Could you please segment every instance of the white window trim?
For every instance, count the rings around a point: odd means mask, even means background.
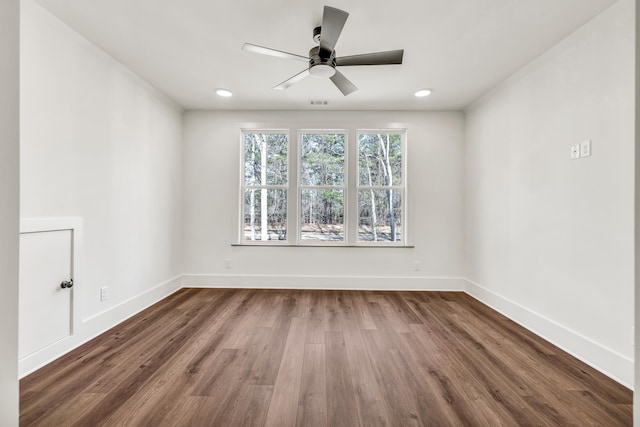
[[[265,246],[306,247],[413,248],[409,233],[412,216],[409,211],[413,202],[409,199],[409,183],[407,179],[408,151],[407,140],[408,128],[384,128],[368,127],[322,128],[311,126],[306,127],[292,126],[290,127],[260,127],[240,129],[239,181],[238,201],[235,219],[235,239],[231,246]],[[344,190],[345,204],[344,208],[345,240],[336,242],[320,241],[302,241],[300,237],[300,189],[300,154],[301,134],[310,132],[325,133],[345,133],[345,181]],[[375,242],[358,241],[358,169],[358,137],[359,133],[392,133],[401,134],[403,155],[402,174],[403,185],[402,214],[403,227],[400,242],[379,241]],[[263,133],[268,134],[281,133],[287,135],[287,186],[269,186],[269,188],[283,187],[287,192],[287,231],[285,240],[244,240],[244,142],[246,133]],[[291,137],[297,134],[297,140],[292,144]],[[356,163],[350,167],[351,160]],[[291,173],[294,167],[296,173]]]

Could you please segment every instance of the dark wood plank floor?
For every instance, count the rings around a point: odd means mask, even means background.
[[[183,289],[79,348],[21,380],[21,426],[386,426],[632,426],[632,392],[462,293],[198,289]]]

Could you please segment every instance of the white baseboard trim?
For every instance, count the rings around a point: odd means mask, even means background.
[[[83,344],[120,323],[170,295],[182,288],[183,275],[178,275],[138,295],[120,303],[102,312],[81,321],[73,334],[34,353],[23,358],[18,361],[19,378],[22,378]]]
[[[466,278],[466,293],[556,346],[628,388],[633,390],[634,378],[634,361],[582,335],[515,302],[501,296]]]
[[[210,288],[243,288],[266,289],[307,289],[330,290],[380,290],[401,291],[405,290],[430,291],[465,291],[465,279],[455,277],[412,277],[392,276],[388,277],[350,276],[259,275],[189,274],[184,274],[183,279],[183,287]]]

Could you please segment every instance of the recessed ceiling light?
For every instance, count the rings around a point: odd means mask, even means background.
[[[416,91],[414,95],[417,97],[425,97],[431,94],[433,92],[429,89],[421,89],[417,91]]]
[[[233,95],[232,92],[226,89],[217,89],[216,92],[217,95],[223,97],[230,97]]]

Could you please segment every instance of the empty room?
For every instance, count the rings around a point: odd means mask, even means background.
[[[309,2],[282,1],[6,0],[0,6],[0,194],[0,266],[4,280],[0,311],[0,426],[25,426],[632,426],[634,420],[636,276],[636,3],[632,0],[429,0]]]

